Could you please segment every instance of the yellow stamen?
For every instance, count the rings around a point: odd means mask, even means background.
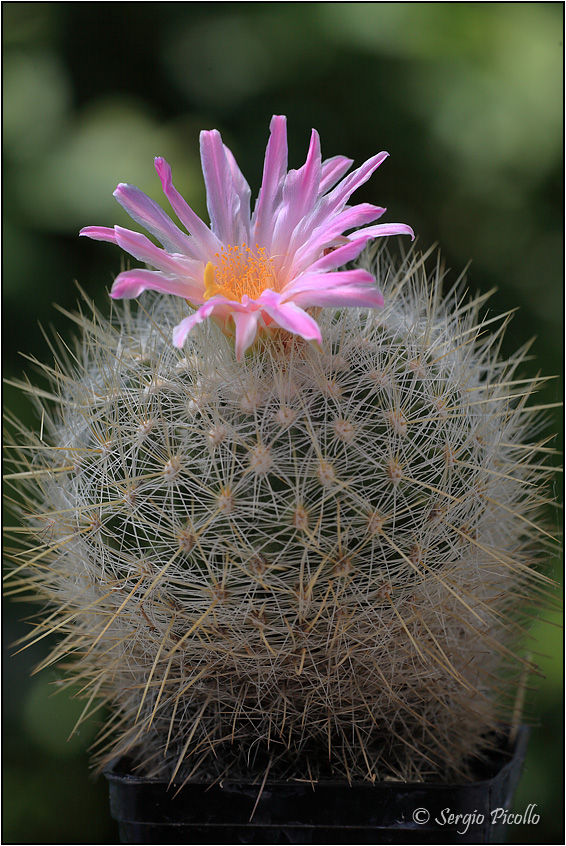
[[[229,245],[214,256],[218,263],[207,262],[204,273],[204,301],[218,293],[230,299],[240,301],[246,295],[251,299],[255,299],[265,290],[269,288],[274,290],[278,288],[272,259],[266,257],[265,249],[256,245],[255,250],[251,249],[244,243],[241,247]]]
[[[205,285],[204,299],[207,300],[216,293],[216,288],[214,276],[214,267],[212,262],[208,262],[205,268],[204,273],[204,287]]]

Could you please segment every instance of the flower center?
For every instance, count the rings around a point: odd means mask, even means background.
[[[254,251],[244,243],[241,247],[229,245],[220,252],[215,254],[216,264],[210,262],[206,265],[204,273],[204,283],[205,287],[204,301],[217,294],[221,294],[229,299],[241,302],[243,295],[247,295],[250,299],[256,299],[265,290],[269,288],[276,290],[277,284],[272,259],[265,256],[265,249],[256,245]]]

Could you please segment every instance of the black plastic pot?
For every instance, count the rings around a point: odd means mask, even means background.
[[[349,784],[336,782],[303,783],[267,781],[260,794],[260,784],[190,782],[174,796],[180,785],[134,776],[125,771],[125,762],[118,762],[104,773],[110,784],[111,815],[119,822],[121,843],[214,844],[254,843],[259,844],[291,844],[482,843],[505,843],[504,809],[509,811],[513,795],[521,774],[529,731],[521,728],[511,755],[502,751],[493,757],[479,781],[458,785],[435,783],[424,784],[368,783]]]

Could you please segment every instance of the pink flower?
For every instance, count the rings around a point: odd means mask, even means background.
[[[96,240],[111,241],[153,269],[128,270],[117,275],[110,295],[115,298],[136,298],[145,288],[182,297],[197,310],[174,328],[173,343],[181,349],[191,328],[212,316],[229,334],[235,334],[236,357],[240,360],[260,329],[279,327],[321,344],[321,336],[317,322],[307,309],[320,306],[382,307],[384,300],[373,276],[365,269],[336,270],[357,257],[370,239],[387,235],[414,233],[407,224],[366,225],[380,217],[386,209],[368,204],[346,205],[352,193],[368,179],[389,154],[381,151],[348,176],[344,176],[353,161],[341,155],[322,161],[318,133],[313,130],[305,164],[297,170],[287,170],[286,117],[274,115],[266,151],[262,184],[254,210],[250,215],[250,189],[230,150],[224,145],[218,130],[203,131],[200,137],[202,166],[206,188],[210,227],[199,218],[173,186],[170,165],[161,157],[154,161],[165,195],[179,220],[190,234],[184,233],[156,203],[133,185],[120,183],[113,194],[134,221],[142,226],[164,246],[160,249],[144,235],[121,227],[88,226],[79,233]]]

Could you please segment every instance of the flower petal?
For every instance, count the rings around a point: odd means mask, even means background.
[[[117,244],[137,259],[167,273],[182,275],[191,271],[195,272],[200,268],[202,273],[202,263],[179,254],[172,254],[156,246],[145,236],[141,233],[115,226],[114,230]]]
[[[314,128],[311,134],[311,139],[305,163],[301,168],[289,172],[284,182],[282,194],[282,210],[277,219],[276,229],[287,229],[289,236],[297,224],[301,220],[312,210],[319,192],[321,173],[320,137]]]
[[[287,170],[287,162],[288,154],[286,120],[285,116],[273,116],[270,125],[270,137],[267,145],[264,164],[262,183],[252,218],[252,226],[254,230],[256,242],[261,245],[271,243],[272,230],[275,213],[281,202],[283,184]]]
[[[373,236],[370,234],[366,238],[360,237],[345,244],[337,247],[333,249],[317,261],[309,265],[308,273],[315,272],[326,272],[337,268],[357,258],[364,248],[366,244]]]
[[[220,133],[216,130],[201,132],[200,137],[201,160],[207,195],[207,206],[213,231],[224,244],[243,244],[247,238],[247,230],[242,221],[240,214],[240,199],[234,185],[232,175]]]
[[[203,317],[197,319],[198,312],[188,317],[183,319],[179,324],[174,327],[172,337],[174,346],[180,349],[184,346],[187,337],[193,327],[198,323],[202,322],[207,318]]]
[[[122,272],[115,278],[110,294],[113,299],[124,298],[129,299],[138,297],[145,290],[152,290],[185,298],[193,302],[202,303],[202,284],[187,277],[171,277],[156,271],[139,269]]]
[[[85,236],[95,240],[106,241],[117,245],[116,234],[113,227],[92,226],[88,226],[82,228],[79,232],[79,236]]]
[[[322,344],[322,337],[319,325],[314,318],[293,302],[283,302],[281,294],[266,289],[257,301],[278,326],[291,332],[299,335],[308,341],[315,341]]]
[[[212,255],[221,250],[223,244],[210,229],[190,207],[173,185],[171,168],[165,159],[157,156],[154,160],[155,168],[160,178],[163,191],[175,213],[181,222],[193,237],[192,246],[194,254],[206,263]]]
[[[381,152],[368,160],[356,170],[346,177],[329,193],[321,199],[315,225],[319,225],[324,220],[342,211],[351,194],[367,181],[373,173],[383,162],[390,155],[386,152]]]
[[[134,185],[120,182],[113,194],[116,199],[134,221],[142,226],[159,240],[166,250],[173,252],[184,253],[188,255],[193,255],[191,241],[189,237],[178,228],[160,206]]]
[[[224,145],[224,151],[227,159],[235,190],[238,196],[240,203],[240,217],[245,228],[247,241],[249,240],[250,218],[250,206],[251,190],[249,185],[242,173],[230,149]]]
[[[317,132],[313,129],[306,162],[300,169],[290,171],[284,182],[281,207],[276,219],[269,246],[270,252],[276,257],[275,262],[276,273],[284,276],[288,275],[291,269],[289,260],[295,251],[293,244],[295,230],[310,214],[315,205],[319,191],[321,168],[320,140]]]
[[[206,303],[202,306],[193,314],[183,319],[173,330],[173,342],[176,347],[182,348],[190,331],[197,325],[203,322],[213,314],[215,306],[212,300]]]
[[[232,316],[234,321],[236,331],[235,344],[236,358],[240,362],[246,350],[250,347],[254,340],[257,332],[257,326],[261,313],[259,310],[247,312],[234,311]]]
[[[304,274],[288,286],[282,294],[286,300],[290,300],[305,308],[319,306],[344,306],[377,308],[384,306],[383,296],[377,286],[374,278],[369,272],[362,269],[326,273]]]
[[[308,290],[309,291],[321,290],[329,287],[353,283],[357,285],[371,285],[375,284],[375,277],[368,271],[361,268],[342,271],[334,271],[330,273],[322,273],[318,272],[314,273],[307,272],[298,277],[288,284],[283,292],[281,293],[285,300],[294,299],[297,294]]]
[[[356,232],[351,233],[347,236],[351,241],[362,237],[374,238],[400,234],[407,234],[411,236],[411,240],[414,240],[415,236],[412,228],[406,224],[390,223],[388,224],[380,224],[375,226],[367,227]]]
[[[353,164],[353,160],[343,156],[337,155],[322,162],[321,180],[319,187],[319,194],[322,195],[331,189]]]
[[[336,239],[341,236],[346,230],[363,225],[379,218],[385,212],[384,208],[367,204],[359,204],[345,210],[325,221],[312,231],[312,221],[307,218],[299,224],[292,240],[290,249],[294,251],[293,271],[297,274],[304,270],[319,257],[322,250],[328,246],[333,246]]]

